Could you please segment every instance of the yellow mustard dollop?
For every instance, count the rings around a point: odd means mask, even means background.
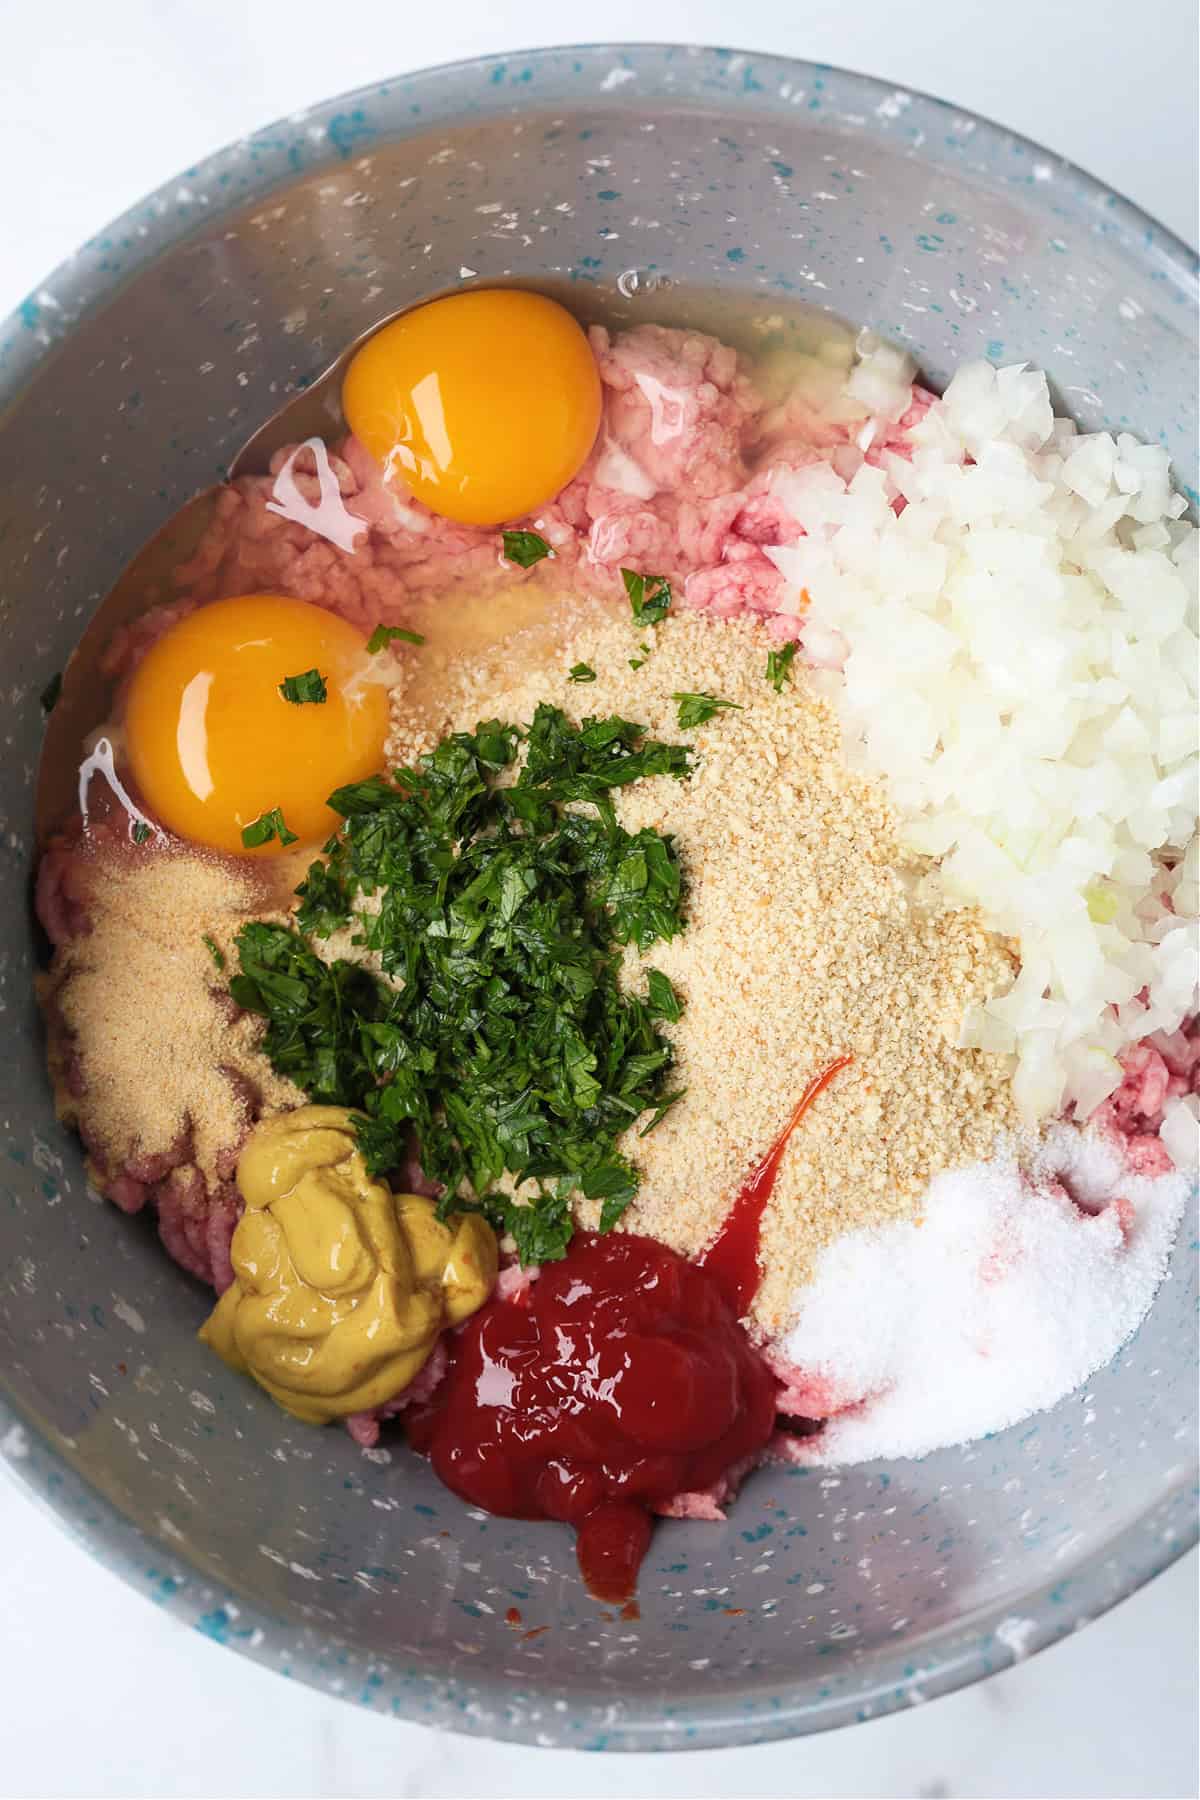
[[[486,1301],[497,1275],[497,1247],[490,1226],[476,1214],[456,1214],[440,1223],[431,1199],[396,1193],[367,1174],[347,1109],[314,1105],[275,1116],[258,1125],[241,1151],[236,1177],[246,1205],[230,1246],[235,1277],[199,1334],[231,1367],[250,1374],[286,1411],[315,1424],[381,1404],[405,1388],[428,1359],[443,1328],[461,1323]]]

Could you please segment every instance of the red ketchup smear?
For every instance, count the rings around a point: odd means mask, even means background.
[[[837,1074],[854,1060],[849,1054],[838,1059],[808,1084],[788,1124],[743,1185],[716,1239],[695,1261],[719,1281],[741,1317],[746,1313],[760,1285],[759,1246],[761,1219],[773,1190],[787,1143],[811,1105]]]
[[[615,1605],[631,1600],[652,1530],[651,1507],[674,1496],[711,1487],[733,1465],[765,1448],[773,1428],[777,1382],[751,1345],[720,1282],[661,1243],[635,1234],[578,1232],[563,1260],[546,1266],[521,1302],[495,1298],[469,1321],[457,1338],[453,1368],[430,1401],[408,1410],[408,1436],[416,1449],[429,1455],[438,1478],[465,1500],[504,1517],[560,1519],[577,1527],[580,1571],[593,1597]]]

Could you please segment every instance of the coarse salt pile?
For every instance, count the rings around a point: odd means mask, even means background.
[[[685,932],[650,948],[644,961],[666,974],[686,1004],[672,1032],[678,1060],[669,1084],[688,1091],[645,1139],[630,1131],[621,1145],[642,1174],[642,1189],[625,1222],[691,1256],[715,1237],[743,1183],[782,1130],[812,1076],[848,1052],[856,1061],[823,1093],[789,1144],[762,1230],[762,1278],[753,1319],[770,1336],[787,1326],[818,1249],[855,1224],[911,1215],[934,1170],[985,1156],[1012,1119],[1008,1058],[956,1047],[962,1008],[1003,984],[1012,966],[1006,949],[984,931],[974,910],[914,899],[914,862],[896,845],[894,817],[879,784],[845,768],[835,719],[801,672],[778,694],[765,676],[770,639],[757,623],[679,613],[655,628],[633,628],[628,611],[594,603],[575,608],[561,645],[547,661],[520,639],[468,659],[428,659],[410,684],[437,723],[419,726],[409,696],[397,693],[391,756],[407,764],[447,729],[472,728],[481,717],[529,721],[539,701],[553,702],[574,719],[617,712],[665,740],[690,742],[697,756],[689,779],[645,779],[617,792],[615,808],[624,827],[674,833],[688,887]],[[675,693],[710,693],[733,705],[696,731],[679,728]],[[575,662],[589,664],[595,679],[578,685],[567,678]],[[631,952],[626,975],[642,991],[646,972]]]
[[[1026,1178],[1013,1154],[934,1178],[920,1219],[849,1232],[824,1251],[794,1327],[777,1348],[788,1369],[784,1411],[834,1412],[818,1436],[790,1441],[794,1459],[824,1465],[917,1455],[993,1433],[1058,1402],[1107,1362],[1140,1324],[1166,1271],[1172,1241],[1195,1177],[1194,1168],[1152,1178],[1128,1175],[1119,1145],[1095,1132],[1062,1123],[1052,1127]]]
[[[1167,452],[1123,434],[1080,434],[1071,421],[1054,418],[1044,375],[982,363],[965,366],[910,435],[911,458],[888,451],[847,479],[826,461],[775,476],[775,490],[808,535],[768,554],[811,608],[798,624],[809,660],[841,667],[828,681],[852,759],[885,776],[910,848],[941,860],[933,879],[946,895],[980,906],[991,927],[1019,940],[1022,968],[1010,991],[970,1010],[962,1042],[1017,1055],[1013,1092],[1028,1124],[1071,1107],[1086,1118],[1120,1083],[1120,1053],[1142,1038],[1171,1034],[1196,1007],[1198,902],[1195,615],[1197,536],[1170,484]]]

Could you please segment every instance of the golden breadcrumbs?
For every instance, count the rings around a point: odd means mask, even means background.
[[[649,826],[675,835],[688,887],[686,931],[672,943],[655,945],[644,960],[667,973],[686,1005],[673,1034],[678,1060],[670,1082],[688,1092],[647,1139],[629,1133],[622,1146],[642,1172],[641,1192],[624,1223],[692,1255],[714,1238],[743,1182],[776,1139],[810,1079],[847,1052],[856,1060],[819,1097],[790,1142],[761,1231],[763,1278],[751,1317],[772,1336],[785,1327],[819,1250],[846,1230],[913,1214],[930,1179],[940,1168],[981,1159],[1013,1118],[1008,1059],[955,1048],[963,1012],[1011,976],[1011,956],[972,910],[933,909],[914,898],[920,868],[897,847],[895,818],[880,788],[845,767],[836,720],[800,670],[778,695],[764,676],[770,641],[757,625],[676,613],[656,629],[634,631],[626,610],[584,605],[566,608],[542,640],[527,634],[458,662],[445,655],[411,665],[408,694],[395,695],[390,756],[408,763],[448,728],[471,729],[481,717],[527,722],[541,699],[557,704],[574,720],[616,711],[665,739],[692,743],[698,755],[689,781],[656,778],[617,792],[617,813],[628,830]],[[706,692],[738,704],[695,731],[678,728],[673,692]],[[597,671],[594,683],[572,684],[567,669],[580,661]],[[641,987],[640,957],[628,953],[626,978]],[[631,669],[640,642],[652,646],[642,667]]]

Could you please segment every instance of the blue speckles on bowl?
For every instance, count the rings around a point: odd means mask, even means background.
[[[749,1742],[872,1716],[969,1681],[1070,1631],[1169,1562],[1194,1537],[1194,1265],[1184,1251],[1139,1336],[1087,1388],[1035,1422],[925,1461],[828,1473],[770,1469],[751,1480],[726,1528],[673,1523],[652,1544],[635,1623],[604,1612],[577,1585],[568,1535],[463,1509],[398,1445],[362,1454],[343,1433],[298,1428],[194,1343],[206,1302],[139,1224],[89,1200],[77,1147],[55,1125],[30,987],[31,796],[40,735],[38,695],[127,559],[196,488],[216,478],[247,433],[381,312],[460,281],[511,276],[617,291],[631,317],[670,313],[653,277],[804,299],[910,343],[934,382],[972,353],[1039,360],[1081,422],[1121,424],[1169,445],[1195,491],[1195,259],[1142,215],[1048,153],[942,104],[839,72],[728,51],[641,47],[550,51],[473,63],[389,82],[274,126],[187,172],[95,239],[0,326],[0,535],[8,708],[0,801],[5,938],[0,977],[9,1044],[0,1079],[0,1372],[0,1454],[106,1562],[208,1637],[375,1710],[481,1733],[600,1749]],[[78,431],[78,393],[87,392],[91,431]]]

